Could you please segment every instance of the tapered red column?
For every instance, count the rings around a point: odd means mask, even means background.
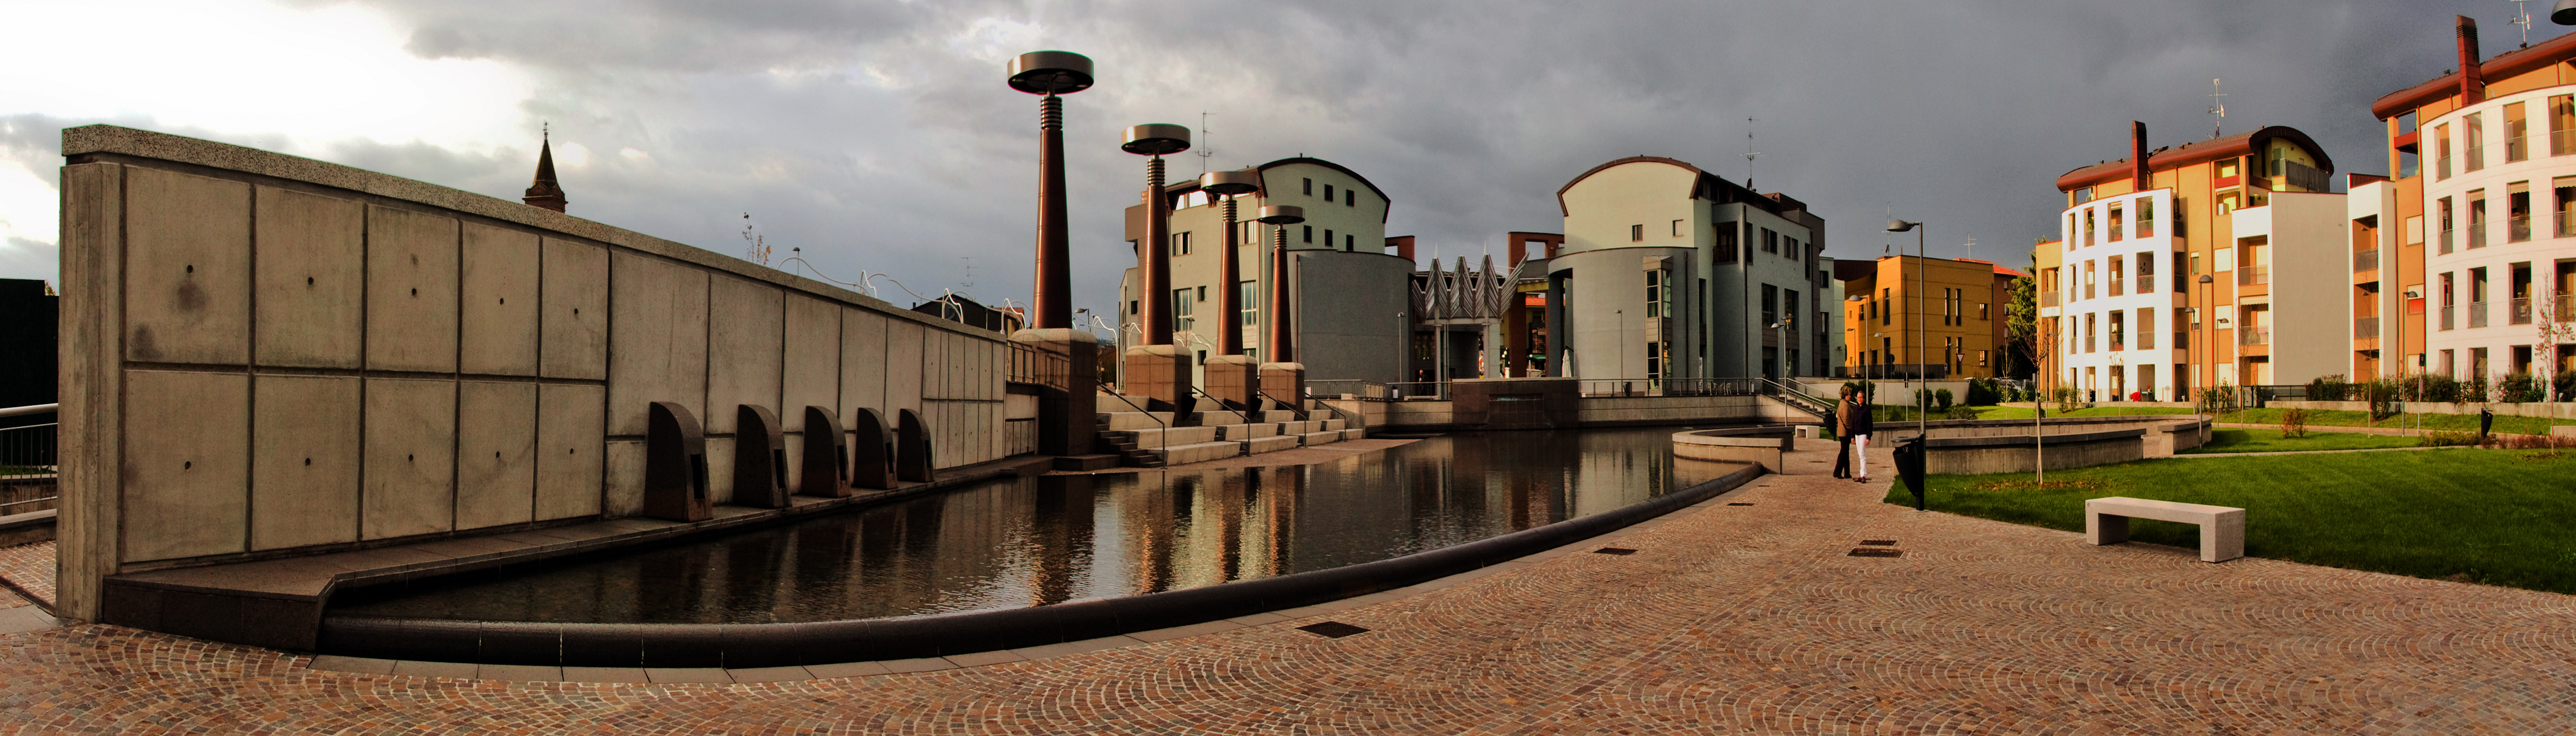
[[[1219,346],[1219,355],[1236,355],[1241,353],[1243,345],[1241,328],[1239,287],[1240,277],[1237,208],[1237,200],[1232,197],[1225,197],[1222,207],[1225,234],[1220,259],[1221,284],[1218,295],[1218,318],[1221,324]]]
[[[1147,172],[1145,240],[1139,246],[1143,342],[1148,345],[1167,345],[1173,342],[1173,308],[1170,282],[1168,202],[1165,196],[1165,162],[1159,155],[1149,159]]]
[[[1071,327],[1067,205],[1065,199],[1061,97],[1050,93],[1042,98],[1040,154],[1042,162],[1037,233],[1036,282],[1033,287],[1033,327],[1039,329],[1062,329]]]
[[[1271,326],[1264,357],[1267,362],[1295,362],[1293,333],[1292,304],[1289,294],[1289,258],[1286,252],[1284,227],[1275,228],[1271,256],[1271,280],[1269,312]]]

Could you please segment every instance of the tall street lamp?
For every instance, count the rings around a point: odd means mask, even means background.
[[[2214,279],[2210,274],[2204,273],[2198,277],[2197,282],[2201,287],[2204,308],[2196,315],[2196,327],[2201,333],[2201,353],[2199,357],[2205,386],[2208,382],[2208,373],[2214,373],[2213,357],[2215,336],[2214,325],[2210,323],[2210,310],[2206,307],[2214,297],[2213,287]],[[2211,432],[2204,427],[2203,440],[2205,443]],[[2199,402],[2195,400],[2196,416],[2198,412]]]
[[[1009,64],[1009,86],[1023,92],[1041,95],[1040,145],[1041,171],[1037,233],[1036,282],[1033,286],[1031,327],[1042,329],[1071,328],[1067,206],[1065,197],[1061,95],[1081,91],[1093,85],[1092,61],[1083,55],[1061,51],[1039,51],[1020,55]]]
[[[1267,362],[1286,363],[1295,362],[1288,290],[1288,257],[1286,253],[1285,226],[1305,222],[1302,207],[1291,205],[1264,205],[1258,222],[1274,226],[1271,254],[1270,303],[1270,328],[1266,347]]]
[[[1243,347],[1240,314],[1239,286],[1240,281],[1238,208],[1237,195],[1248,194],[1260,190],[1259,175],[1255,171],[1237,170],[1208,172],[1200,178],[1201,189],[1213,196],[1222,198],[1222,213],[1225,231],[1220,257],[1220,282],[1223,286],[1218,296],[1218,311],[1224,317],[1217,347],[1219,355],[1238,355]]]
[[[1142,301],[1144,330],[1143,341],[1145,345],[1167,345],[1172,343],[1173,325],[1173,297],[1169,288],[1170,275],[1168,205],[1165,195],[1165,166],[1162,156],[1187,150],[1190,145],[1188,127],[1171,124],[1144,124],[1128,127],[1122,149],[1132,154],[1149,156],[1146,191],[1146,233],[1138,248],[1140,252],[1139,295]]]
[[[1923,303],[1928,260],[1925,254],[1924,236],[1925,230],[1922,222],[1891,219],[1886,228],[1887,232],[1903,232],[1911,230],[1918,234],[1918,284],[1914,294],[1917,305],[1914,316],[1918,332],[1917,343],[1918,362],[1916,372],[1925,373],[1927,366],[1924,350],[1928,340]],[[1918,434],[1928,441],[1928,409],[1918,395]],[[1928,373],[1925,377],[1928,384]]]

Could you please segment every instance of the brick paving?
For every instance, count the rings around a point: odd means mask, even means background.
[[[56,574],[54,541],[36,543],[0,548],[0,582],[18,592],[34,596],[50,603],[55,595],[54,584]],[[0,596],[7,602],[0,602],[0,608],[30,605],[22,596]]]
[[[2146,545],[2087,547],[2077,534],[1907,509],[1877,502],[1887,486],[1826,479],[1830,444],[1812,443],[1787,463],[1797,475],[1768,477],[1710,504],[1626,531],[1614,541],[1636,554],[1558,553],[1409,596],[1372,596],[1332,610],[1301,610],[1210,633],[974,666],[890,663],[806,667],[813,681],[789,673],[737,671],[733,683],[517,682],[315,670],[310,658],[104,626],[78,626],[0,637],[0,731],[355,733],[494,731],[538,733],[1207,733],[2395,734],[2564,733],[2576,728],[2576,597],[2257,560],[2202,564],[2187,550]],[[1296,629],[1327,619],[1371,629],[1337,639]],[[1900,558],[1849,557],[1862,540],[1894,540]],[[723,672],[663,671],[668,680],[712,679]]]

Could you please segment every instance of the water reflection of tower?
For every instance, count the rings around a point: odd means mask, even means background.
[[[1174,508],[1175,487],[1170,474],[1157,474],[1149,487],[1143,473],[1137,476],[1138,486],[1134,501],[1121,504],[1127,522],[1125,526],[1135,553],[1138,573],[1133,594],[1159,592],[1168,588],[1172,579],[1172,557],[1176,541],[1182,530],[1176,527]]]
[[[1296,551],[1295,541],[1300,519],[1300,503],[1306,488],[1306,465],[1263,469],[1257,472],[1265,473],[1264,506],[1268,528],[1265,540],[1263,571],[1266,576],[1284,575],[1294,571],[1292,559]]]
[[[1230,473],[1219,473],[1217,487],[1214,491],[1214,509],[1217,516],[1217,537],[1213,550],[1218,559],[1217,578],[1219,582],[1228,582],[1240,579],[1242,554],[1240,547],[1245,519],[1247,487],[1244,478]]]
[[[1451,464],[1457,461],[1456,450],[1467,443],[1453,436],[1422,440],[1426,443],[1435,442],[1447,445],[1448,452],[1424,453],[1404,469],[1410,477],[1404,485],[1408,492],[1408,513],[1413,538],[1421,539],[1435,535],[1445,526],[1443,514],[1447,506],[1448,477]]]
[[[1074,573],[1089,569],[1093,553],[1095,489],[1093,475],[1043,476],[1037,478],[1031,533],[1031,604],[1041,606],[1070,600],[1075,588]]]

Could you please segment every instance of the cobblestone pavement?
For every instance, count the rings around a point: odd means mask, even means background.
[[[0,581],[11,587],[50,602],[54,594],[55,566],[55,542],[48,541],[0,548]],[[18,596],[0,596],[0,608],[29,605],[25,598]]]
[[[1830,444],[1789,457],[1795,475],[1767,477],[1712,504],[1614,540],[1634,555],[1564,553],[1428,592],[1330,613],[1100,651],[928,672],[746,684],[583,684],[320,672],[304,657],[95,625],[0,637],[0,731],[359,733],[497,731],[524,733],[1229,733],[2374,734],[2564,733],[2576,728],[2576,598],[2246,558],[2207,565],[2185,550],[2145,545],[2088,547],[2074,534],[1878,504],[1886,486],[1825,478]],[[1372,630],[1329,639],[1294,628],[1328,618]],[[1902,550],[1899,557],[1849,557],[1854,548]]]

